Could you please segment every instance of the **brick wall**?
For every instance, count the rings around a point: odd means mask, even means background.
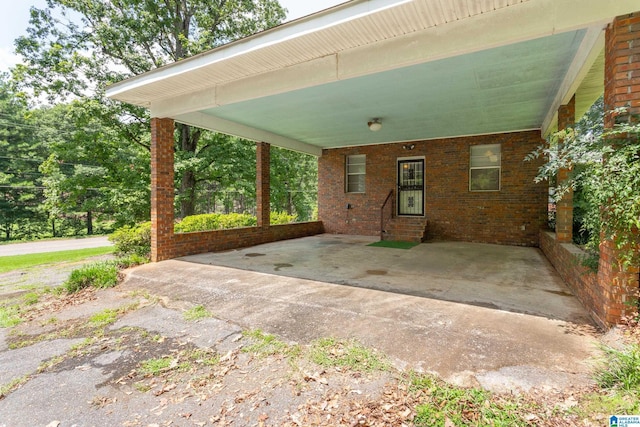
[[[597,274],[582,265],[582,258],[587,255],[582,249],[571,243],[565,243],[557,239],[556,233],[548,231],[542,231],[540,235],[540,248],[558,272],[570,289],[574,295],[578,297],[582,304],[589,312],[593,319],[601,326],[607,326],[606,315],[606,308],[607,302],[599,284]]]
[[[628,107],[627,117],[640,114],[640,12],[630,14],[616,18],[606,31],[605,70],[605,91],[604,95],[605,127],[612,128],[616,120],[624,120],[626,117],[616,118],[611,113],[615,108]]]
[[[543,142],[539,131],[525,132],[435,140],[416,142],[413,150],[404,150],[402,143],[324,150],[319,162],[319,217],[328,233],[378,235],[380,231],[380,208],[389,191],[395,188],[397,179],[396,161],[398,157],[425,156],[425,183],[426,215],[429,220],[428,239],[454,240],[502,244],[538,246],[540,229],[546,225],[547,205],[547,184],[534,184],[534,178],[542,161],[524,162],[524,157]],[[502,144],[502,189],[498,192],[469,192],[469,153],[471,144]],[[345,156],[366,153],[366,194],[345,194]],[[353,209],[346,209],[348,203]]]
[[[248,247],[261,244],[284,240],[309,236],[324,233],[322,222],[314,222],[297,223],[281,225],[274,225],[267,228],[259,227],[249,227],[226,230],[219,230],[203,232],[181,233],[173,235],[173,251],[170,258],[175,258],[195,254],[227,250]]]

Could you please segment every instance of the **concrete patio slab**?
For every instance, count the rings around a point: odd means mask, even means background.
[[[374,237],[335,235],[326,234],[262,245],[229,252],[203,254],[182,258],[186,261],[228,267],[337,284],[347,285],[455,302],[587,324],[591,323],[590,317],[540,250],[536,248],[457,242],[437,242],[421,244],[408,250],[373,247],[367,245],[380,240]]]
[[[589,384],[592,359],[597,353],[597,336],[586,314],[536,249],[453,243],[424,244],[408,251],[365,246],[371,238],[324,235],[216,254],[207,254],[142,266],[129,272],[122,289],[146,289],[171,301],[204,305],[219,318],[247,328],[259,328],[288,340],[304,343],[322,337],[355,338],[390,355],[398,367],[433,372],[452,382],[468,385],[480,385],[493,390],[563,389],[572,386]],[[425,297],[439,289],[438,299]],[[342,280],[354,287],[333,283]],[[316,278],[292,277],[293,273]],[[252,271],[262,268],[271,272]]]

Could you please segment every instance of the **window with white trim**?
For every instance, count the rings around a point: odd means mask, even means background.
[[[366,155],[348,155],[346,158],[346,178],[345,180],[347,193],[365,193],[366,161]]]
[[[501,144],[487,144],[485,145],[475,145],[470,147],[470,164],[469,185],[470,191],[499,191],[501,187]]]

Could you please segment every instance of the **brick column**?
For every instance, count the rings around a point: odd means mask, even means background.
[[[173,258],[174,210],[174,121],[170,119],[152,118],[151,123],[151,224],[151,257],[153,263]]]
[[[573,190],[569,189],[557,203],[556,208],[556,233],[557,241],[561,243],[571,243],[573,240]],[[574,126],[575,122],[575,94],[568,104],[560,106],[558,110],[558,130],[560,131]],[[568,178],[571,169],[560,169],[557,178],[558,184],[565,182]]]
[[[267,229],[270,225],[270,144],[263,142],[256,142],[257,153],[256,182],[257,212],[257,220],[258,226]]]
[[[618,17],[609,25],[606,31],[605,52],[605,89],[604,93],[605,129],[612,129],[616,123],[622,123],[632,120],[632,116],[640,114],[640,11],[635,13]],[[618,261],[618,253],[613,242],[604,240],[600,245],[600,261],[598,275],[598,284],[602,292],[604,304],[604,321],[609,324],[613,324],[619,321],[622,315],[629,314],[630,308],[628,303],[639,286],[638,266],[623,268]],[[625,107],[629,110],[622,114],[614,114],[613,109]],[[618,146],[625,143],[625,139],[617,139],[611,143]]]

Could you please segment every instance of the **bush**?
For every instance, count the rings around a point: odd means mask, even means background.
[[[186,217],[175,225],[175,233],[182,233],[223,229],[228,229],[257,226],[257,217],[247,214],[231,213],[227,214],[211,213],[207,214],[195,215]],[[270,217],[271,225],[286,224],[296,221],[296,216],[287,214],[282,212],[271,212]]]
[[[112,261],[102,261],[88,264],[72,271],[70,277],[64,284],[68,293],[73,293],[90,286],[98,288],[106,288],[115,286],[118,281],[118,270],[117,263]]]
[[[297,218],[295,215],[290,215],[285,212],[271,212],[270,215],[270,223],[273,225],[287,224],[295,222]]]
[[[234,213],[226,214],[211,213],[207,214],[195,215],[186,217],[175,225],[175,232],[181,233],[235,228],[252,226],[256,226],[256,218],[250,215]]]
[[[151,242],[151,222],[146,222],[132,226],[125,226],[118,229],[108,238],[115,246],[115,255],[120,257],[124,256],[137,255],[141,257],[150,258]]]

